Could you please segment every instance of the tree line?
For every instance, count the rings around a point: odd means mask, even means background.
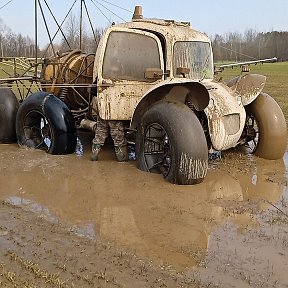
[[[79,22],[73,14],[71,14],[67,21],[66,25],[63,28],[63,35],[61,40],[57,44],[53,43],[53,47],[49,44],[41,49],[37,45],[37,55],[41,57],[48,57],[53,56],[53,53],[59,51],[65,51],[75,49],[80,49],[88,53],[95,53],[97,47],[104,30],[105,29],[97,28],[90,32],[84,26],[80,34],[80,26]],[[0,57],[35,57],[35,43],[34,39],[28,36],[24,36],[20,33],[14,33],[10,28],[6,26],[0,18]]]
[[[17,34],[13,32],[10,28],[5,25],[1,19],[0,20],[0,56],[3,57],[18,56],[33,57],[35,54],[35,47],[34,40],[31,38],[27,36],[23,36],[21,33]]]
[[[214,61],[218,62],[221,61],[229,61],[234,62],[245,61],[249,61],[257,59],[261,59],[277,57],[279,61],[288,61],[288,32],[270,31],[272,32],[258,32],[252,29],[248,29],[243,34],[236,32],[232,32],[221,35],[217,34],[211,38],[212,44],[214,57]]]
[[[227,33],[223,35],[218,34],[211,36],[214,57],[214,61],[218,62],[223,61],[227,61],[236,62],[277,57],[279,61],[288,61],[288,32],[271,31],[263,33],[252,29],[248,29],[244,33],[234,32]],[[83,27],[81,36],[79,22],[74,15],[71,14],[64,28],[64,35],[59,43],[54,45],[53,49],[48,45],[41,50],[37,47],[39,56],[48,51],[45,56],[52,56],[52,52],[57,50],[64,51],[71,49],[80,49],[88,53],[95,52],[104,29],[95,29],[94,32],[87,32],[87,28]],[[20,33],[15,33],[0,20],[0,56],[4,57],[11,56],[16,56],[35,57],[35,44],[33,39],[28,36],[24,36]]]

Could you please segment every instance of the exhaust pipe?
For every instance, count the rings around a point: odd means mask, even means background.
[[[93,132],[95,132],[96,127],[97,123],[94,121],[89,120],[87,119],[82,119],[84,120],[81,120],[79,129],[80,128],[81,128],[92,131]]]

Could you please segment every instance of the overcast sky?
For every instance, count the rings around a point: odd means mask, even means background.
[[[251,28],[261,32],[266,32],[274,30],[283,31],[288,31],[288,0],[242,0],[238,1],[226,0],[180,0],[176,1],[166,0],[94,0],[85,0],[94,25],[97,27],[104,27],[108,26],[110,21],[119,22],[127,21],[131,19],[132,13],[109,4],[109,2],[133,12],[135,5],[142,5],[145,18],[158,18],[173,19],[181,21],[190,21],[192,27],[208,34],[208,35],[221,34],[228,32],[239,32],[243,33],[246,29]],[[8,5],[1,9],[9,0],[0,0],[0,17],[5,24],[15,32],[34,37],[34,4],[35,0],[12,0]],[[61,22],[74,2],[76,0],[46,0],[59,22]],[[40,44],[43,45],[48,42],[39,10],[39,32]],[[81,0],[77,0],[72,12],[79,17]],[[51,30],[51,34],[56,31],[56,27],[52,23],[46,8],[47,19]],[[117,17],[102,6],[103,5],[121,18]],[[45,9],[44,0],[40,0]]]

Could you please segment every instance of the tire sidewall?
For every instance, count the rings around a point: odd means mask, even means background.
[[[19,145],[24,146],[28,139],[26,137],[23,124],[27,116],[32,112],[36,112],[44,116],[49,124],[51,136],[51,144],[47,152],[51,154],[66,154],[73,153],[75,150],[77,138],[76,128],[73,116],[69,109],[62,101],[52,94],[45,92],[39,92],[31,95],[22,103],[18,111],[16,119],[16,132]]]
[[[155,123],[160,124],[164,128],[166,132],[169,136],[169,144],[172,157],[171,161],[172,160],[169,171],[166,177],[167,180],[174,183],[173,178],[174,178],[176,163],[179,156],[175,148],[175,140],[169,124],[170,124],[168,119],[162,117],[162,113],[157,113],[159,114],[154,113],[154,109],[143,115],[141,123],[139,133],[137,128],[136,147],[136,151],[138,151],[137,155],[138,154],[137,158],[143,160],[137,161],[137,165],[139,169],[144,171],[148,171],[148,169],[145,158],[144,154],[145,138],[146,133],[149,126]]]
[[[282,158],[286,150],[287,140],[287,132],[286,121],[283,113],[281,109],[275,100],[268,94],[262,92],[258,96],[252,103],[245,107],[247,114],[253,116],[255,119],[258,127],[259,135],[258,143],[254,152],[255,155],[265,159],[276,160]]]
[[[17,142],[16,131],[16,117],[19,106],[19,103],[17,98],[13,91],[9,88],[0,88],[0,143],[13,143]]]
[[[172,161],[170,166],[170,170],[166,177],[167,181],[177,184],[196,184],[202,182],[207,172],[208,162],[208,151],[206,139],[201,125],[195,114],[185,105],[179,102],[159,101],[152,106],[143,116],[137,128],[136,145],[136,155],[137,167],[141,170],[148,171],[144,155],[144,140],[147,127],[154,123],[160,124],[167,132],[169,139]],[[183,162],[183,155],[191,157],[191,159],[198,159],[203,162],[204,171],[202,176],[197,178],[192,178],[181,171]]]

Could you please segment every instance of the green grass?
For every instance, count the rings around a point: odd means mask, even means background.
[[[30,82],[28,81],[22,81],[22,83],[26,86],[24,86],[19,82],[18,81],[18,86],[16,82],[11,83],[9,87],[11,87],[18,99],[21,99],[20,95],[26,95],[30,86]],[[11,77],[15,77],[15,74],[13,70],[13,67],[5,65],[4,63],[0,62],[0,80],[3,79],[5,79]],[[18,68],[16,72],[17,73],[20,75],[24,73],[25,71],[24,69],[20,69]],[[31,91],[35,92],[39,89],[37,89],[34,84],[32,88],[31,86]],[[9,85],[5,83],[1,83],[0,86],[1,87],[6,87]],[[12,65],[12,61],[10,64]]]
[[[266,84],[263,90],[265,92],[272,96],[278,103],[282,110],[285,116],[287,122],[288,120],[288,102],[286,98],[288,95],[288,62],[280,62],[278,63],[269,63],[253,65],[250,65],[250,69],[251,73],[255,74],[259,74],[263,75],[267,77]],[[223,77],[223,80],[227,80],[239,75],[240,75],[242,69],[238,68],[230,69],[232,68],[226,68],[223,72],[218,74],[216,78]]]

